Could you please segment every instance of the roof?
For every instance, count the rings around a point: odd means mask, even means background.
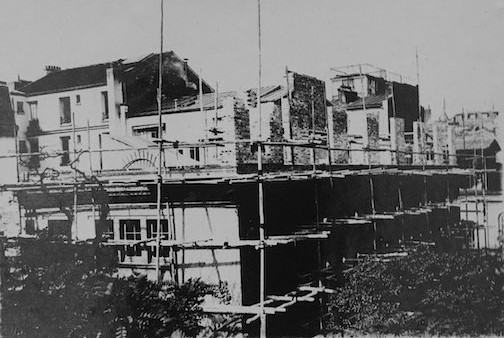
[[[364,104],[366,108],[382,108],[383,106],[383,102],[386,98],[385,95],[377,95],[375,96],[368,96],[364,98],[360,98],[355,101],[348,104],[344,107],[348,110],[360,110],[364,109]]]
[[[200,104],[200,95],[195,95],[191,96],[187,96],[176,99],[173,99],[165,101],[162,106],[162,113],[175,113],[182,112],[197,111],[201,109]],[[215,109],[215,93],[207,93],[202,95],[203,110],[210,110]],[[217,108],[222,108],[223,100],[227,98],[236,96],[236,92],[228,92],[218,93],[218,97]],[[153,115],[158,113],[158,107],[154,105],[142,112],[135,112],[134,117]]]
[[[145,81],[151,83],[152,77],[158,75],[159,53],[151,53],[144,55],[130,58],[114,60],[114,61],[68,69],[54,71],[35,81],[21,88],[22,91],[29,95],[41,94],[71,90],[79,88],[86,88],[106,85],[107,80],[106,69],[114,67],[114,73],[118,78],[127,83],[131,83],[140,80],[141,86],[145,86]],[[165,76],[169,75],[170,67],[173,66],[178,70],[179,64],[185,62],[172,51],[168,51],[163,53],[164,68]],[[188,81],[197,82],[198,76],[186,63]],[[203,80],[203,88],[205,92],[213,91],[211,87]],[[158,83],[155,78],[153,83]]]
[[[15,120],[14,113],[12,109],[9,94],[9,90],[7,86],[0,86],[0,137],[14,137]]]
[[[22,88],[25,93],[32,95],[51,92],[55,92],[77,88],[88,87],[106,84],[106,69],[111,67],[112,63],[101,63],[103,64],[98,64],[81,67],[62,70],[52,72],[41,78],[29,84]]]
[[[496,139],[496,135],[493,133],[486,130],[480,131],[475,131],[469,134],[466,133],[465,138],[461,135],[459,135],[455,138],[454,143],[455,149],[457,150],[482,149],[480,148],[487,149],[495,142],[498,148],[501,149]]]

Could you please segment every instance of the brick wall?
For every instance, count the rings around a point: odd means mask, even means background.
[[[236,141],[245,140],[250,140],[250,122],[249,111],[242,100],[238,98],[235,98],[234,107],[234,119],[235,133]],[[237,165],[242,164],[251,163],[255,163],[256,159],[254,155],[251,151],[250,144],[237,142],[236,145],[236,161]]]
[[[379,116],[377,112],[368,112],[366,117],[367,121],[367,142],[366,146],[370,149],[378,149],[380,140],[379,135]],[[380,160],[380,153],[376,151],[371,151],[367,153],[368,163],[375,164],[379,164]]]
[[[347,126],[347,117],[346,112],[337,109],[333,109],[332,117],[333,121],[333,148],[349,148]],[[332,159],[332,163],[338,164],[341,163],[348,163],[349,159],[349,155],[348,151],[336,150],[331,152]]]
[[[284,134],[282,122],[282,107],[281,100],[277,100],[279,101],[274,102],[273,110],[269,117],[270,136],[269,140],[275,142],[279,142],[283,141],[283,136]],[[268,155],[265,159],[265,163],[284,164],[283,153],[283,148],[280,146],[269,146],[267,150],[267,155]]]
[[[390,118],[390,122],[391,146],[393,150],[397,150],[400,152],[393,153],[392,158],[392,164],[396,164],[403,165],[407,164],[406,155],[404,152],[406,150],[405,131],[405,123],[403,118],[395,118]]]
[[[292,133],[291,137],[295,140],[307,140],[313,136],[312,130],[315,129],[315,134],[321,135],[325,134],[326,124],[326,116],[325,83],[315,78],[295,73],[293,73],[293,77],[292,98],[290,104],[290,120]],[[294,163],[307,165],[312,163],[312,154],[310,149],[297,147],[294,152]],[[316,160],[318,164],[321,161],[327,161],[327,151],[323,150],[316,150]],[[312,103],[313,101],[314,121],[314,126],[312,122]]]

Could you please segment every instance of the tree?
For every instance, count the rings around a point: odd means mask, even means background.
[[[9,243],[11,254],[7,259],[7,271],[3,309],[3,330],[6,337],[95,337],[112,319],[106,310],[108,305],[107,296],[114,280],[112,276],[115,271],[117,257],[112,248],[100,246],[98,242],[75,244],[59,239],[54,241],[43,234],[40,239],[19,239],[14,243]]]
[[[127,279],[116,278],[117,254],[113,247],[101,245],[98,241],[77,244],[61,239],[50,238],[43,232],[38,239],[17,239],[15,243],[9,243],[11,253],[7,259],[7,268],[2,320],[4,337],[115,337],[118,332],[125,337],[169,337],[173,332],[178,331],[192,337],[202,332],[212,333],[221,327],[219,321],[229,319],[205,315],[199,306],[207,296],[213,297],[222,302],[226,302],[230,300],[226,285],[209,285],[198,280],[190,280],[181,285],[168,282],[158,284],[140,276],[132,276]]]
[[[148,280],[144,277],[129,277],[131,278],[116,281],[113,290],[111,300],[111,306],[115,312],[116,322],[116,328],[122,328],[123,332],[127,333],[127,337],[149,338],[154,337],[169,337],[173,333],[178,331],[190,337],[194,337],[204,331],[207,326],[203,319],[208,318],[210,323],[215,321],[215,318],[211,318],[201,310],[200,306],[207,295],[226,302],[229,296],[225,285],[217,286],[207,284],[198,279],[191,279],[181,285],[170,282],[156,283]]]
[[[367,333],[418,334],[434,334],[439,335],[450,334],[461,335],[504,334],[504,270],[497,256],[482,256],[479,252],[463,251],[452,253],[440,252],[430,248],[422,247],[412,251],[407,257],[385,262],[370,258],[346,274],[344,284],[329,300],[329,310],[332,315],[327,325],[334,330],[351,329]]]

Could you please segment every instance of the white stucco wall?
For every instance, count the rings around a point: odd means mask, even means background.
[[[215,118],[216,114],[214,109],[206,110],[202,113],[198,111],[175,112],[162,115],[162,122],[165,126],[163,138],[170,141],[177,141],[189,143],[203,142],[206,138],[210,139],[220,137],[225,141],[236,141],[234,118],[234,102],[232,98],[224,98],[222,106],[217,112],[217,129],[223,132],[216,135],[209,131],[205,134],[205,122],[208,130],[216,126]],[[236,153],[234,144],[224,144],[224,146],[214,147],[199,147],[199,161],[201,165],[236,165]],[[129,118],[126,122],[128,134],[132,136],[134,128],[143,127],[158,127],[158,116],[156,115]],[[181,146],[178,150],[185,157],[190,157],[190,148]]]

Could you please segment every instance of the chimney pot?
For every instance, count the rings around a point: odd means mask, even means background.
[[[46,74],[48,74],[62,70],[61,69],[61,67],[52,65],[47,65],[45,68]]]

